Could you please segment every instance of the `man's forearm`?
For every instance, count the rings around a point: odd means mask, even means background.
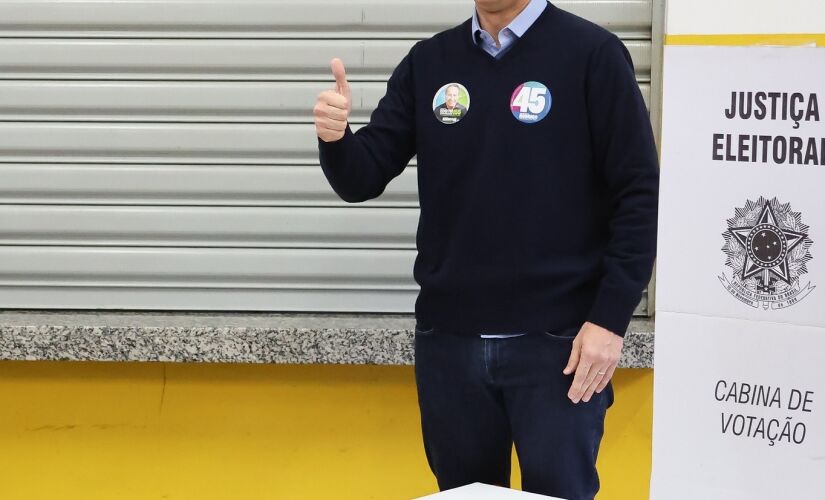
[[[385,188],[384,176],[373,158],[368,155],[360,138],[355,135],[347,124],[344,136],[337,141],[325,142],[319,138],[319,158],[322,169],[330,185],[339,197],[343,200],[350,203],[362,202],[379,196]]]

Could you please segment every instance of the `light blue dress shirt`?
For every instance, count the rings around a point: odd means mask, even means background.
[[[481,28],[478,19],[477,10],[473,8],[472,27],[473,42],[480,45],[484,50],[494,57],[499,58],[510,48],[515,40],[521,37],[540,15],[547,5],[547,0],[531,0],[529,4],[506,26],[498,34],[500,46],[496,45],[495,41],[491,34]],[[524,333],[513,332],[515,333],[482,333],[481,338],[506,338],[524,335]]]
[[[492,35],[481,28],[479,23],[476,8],[473,9],[472,26],[472,32],[473,42],[477,44],[480,42],[481,47],[492,56],[499,58],[509,49],[514,41],[522,36],[535,21],[547,6],[547,0],[532,0],[510,23],[499,32],[498,37],[500,46],[497,46]]]

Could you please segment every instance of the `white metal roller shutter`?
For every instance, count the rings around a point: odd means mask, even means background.
[[[386,77],[415,41],[465,20],[471,14],[471,0],[282,1],[220,0],[130,0],[104,2],[77,0],[0,1],[0,308],[156,309],[411,312],[418,289],[412,277],[418,211],[415,160],[379,199],[357,205],[344,204],[332,193],[319,166],[311,110],[317,92],[331,86],[328,61],[336,55],[345,61],[354,92],[353,125],[363,124],[384,92]],[[565,0],[556,4],[597,22],[620,35],[630,49],[645,97],[650,98],[651,52],[651,0]]]

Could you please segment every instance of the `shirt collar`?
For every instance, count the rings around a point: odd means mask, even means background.
[[[505,27],[501,30],[508,29],[518,37],[521,37],[539,16],[547,5],[547,0],[531,0],[527,6]],[[473,10],[471,35],[474,43],[476,43],[476,35],[481,29],[478,19],[477,11],[474,6]]]

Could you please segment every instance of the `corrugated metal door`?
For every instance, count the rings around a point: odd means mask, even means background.
[[[471,0],[254,1],[250,0],[129,0],[102,2],[90,0],[0,0],[0,308],[176,309],[410,312],[418,289],[412,277],[418,211],[415,160],[378,200],[350,206],[337,199],[320,171],[311,111],[317,92],[332,86],[328,62],[334,56],[344,59],[354,94],[353,125],[364,124],[382,94],[389,73],[415,41],[467,19],[473,10]],[[622,36],[633,55],[642,88],[648,96],[651,65],[651,0],[566,0],[557,5],[602,24]]]

